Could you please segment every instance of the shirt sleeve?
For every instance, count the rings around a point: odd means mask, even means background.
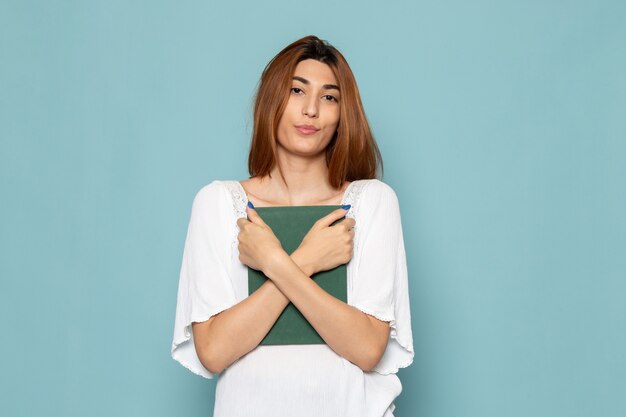
[[[385,375],[396,372],[401,368],[409,366],[413,361],[414,354],[410,313],[410,306],[406,258],[398,199],[394,190],[384,182],[374,179],[364,187],[358,203],[359,207],[355,217],[355,251],[353,255],[357,261],[356,270],[352,280],[349,303],[360,310],[381,320],[390,322],[391,331],[386,349],[381,359],[372,371]]]
[[[172,358],[196,374],[210,379],[215,376],[201,364],[195,349],[191,323],[204,321],[237,303],[234,287],[231,278],[231,234],[236,220],[231,199],[226,188],[217,180],[201,188],[196,195],[193,201],[183,254],[179,280],[173,341],[171,349]]]

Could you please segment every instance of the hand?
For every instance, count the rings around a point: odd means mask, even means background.
[[[250,220],[243,218],[236,220],[240,230],[238,236],[239,260],[244,264],[254,269],[261,271],[265,271],[269,263],[277,258],[282,251],[286,255],[282,247],[280,242],[271,229],[254,209],[247,207],[246,211]]]
[[[346,263],[350,261],[353,255],[353,246],[354,232],[353,228],[356,222],[353,218],[346,218],[335,225],[331,226],[333,222],[344,217],[347,211],[340,208],[317,220],[303,239],[298,248],[294,252],[302,264],[307,266],[312,275],[318,272],[329,270]]]

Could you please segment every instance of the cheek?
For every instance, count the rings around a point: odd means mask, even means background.
[[[333,114],[329,121],[329,125],[331,125],[334,127],[333,131],[338,126],[340,118],[340,114],[338,109],[336,112],[336,113]]]
[[[280,132],[285,129],[284,128],[286,120],[284,116],[284,114],[279,120],[279,122],[277,128],[278,131]]]
[[[281,117],[278,124],[276,132],[277,134],[276,140],[284,144],[291,132],[290,129],[293,120],[285,111]]]
[[[290,100],[287,105],[279,121],[278,126],[279,131],[281,129],[285,130],[297,120],[297,115],[295,112],[292,100]]]
[[[331,114],[332,114],[331,118],[334,122],[336,124],[340,123],[339,122],[341,112],[341,108],[340,105],[337,105],[333,110]]]

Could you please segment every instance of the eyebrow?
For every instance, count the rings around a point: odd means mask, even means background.
[[[325,89],[334,89],[338,91],[340,91],[338,86],[334,84],[324,84],[322,87]],[[309,85],[310,83],[309,81],[302,77],[296,76],[294,76],[293,79],[301,82],[306,85]]]

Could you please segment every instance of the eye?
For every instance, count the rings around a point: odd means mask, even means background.
[[[300,88],[296,87],[292,87],[291,90],[291,92],[293,92],[297,94],[302,91]]]
[[[326,95],[322,97],[328,98],[329,101],[333,101],[338,102],[338,99],[335,97],[331,95]]]

